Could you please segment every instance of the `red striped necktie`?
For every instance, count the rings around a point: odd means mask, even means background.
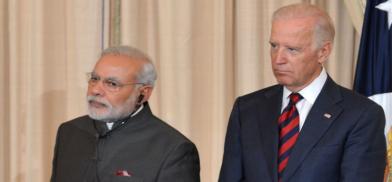
[[[299,114],[297,110],[295,105],[303,98],[300,94],[296,93],[292,93],[290,96],[290,100],[288,105],[284,109],[282,113],[279,118],[278,125],[279,123],[279,143],[278,166],[278,176],[279,182],[281,182],[283,173],[288,163],[289,158],[293,147],[298,137],[299,133]]]

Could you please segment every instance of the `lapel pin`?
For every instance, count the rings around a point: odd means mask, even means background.
[[[325,117],[329,119],[329,117],[330,119],[332,115],[328,113],[325,113],[324,116]]]

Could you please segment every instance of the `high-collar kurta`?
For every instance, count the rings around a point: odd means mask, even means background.
[[[194,144],[176,130],[170,126],[154,116],[153,116],[147,103],[141,112],[130,118],[123,124],[104,134],[98,132],[93,120],[86,115],[64,123],[60,126],[58,131],[54,156],[51,182],[142,182],[169,182],[173,181],[194,182],[200,181],[199,172],[200,170],[198,153]]]

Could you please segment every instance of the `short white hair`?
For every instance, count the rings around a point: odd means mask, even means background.
[[[315,18],[315,25],[313,30],[314,42],[317,48],[322,47],[323,43],[328,42],[333,43],[335,34],[335,29],[331,18],[325,11],[314,5],[309,4],[305,3],[297,3],[299,4],[294,4],[282,7],[275,11],[273,15],[272,21],[290,19],[311,17]]]
[[[133,59],[145,61],[145,62],[142,68],[138,74],[137,72],[136,78],[137,82],[152,86],[154,86],[155,82],[157,78],[157,73],[153,63],[152,62],[148,55],[136,48],[129,46],[122,45],[120,46],[116,46],[107,48],[103,50],[100,56],[100,58],[101,58],[107,55],[113,55],[126,56]]]

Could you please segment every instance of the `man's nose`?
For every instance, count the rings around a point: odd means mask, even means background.
[[[99,96],[103,96],[105,92],[104,88],[103,87],[103,83],[102,81],[98,81],[96,84],[90,85],[88,91],[89,89],[89,95]]]
[[[283,49],[282,48],[275,50],[273,53],[273,62],[275,62],[277,64],[282,64],[286,62],[287,61],[285,53]]]

